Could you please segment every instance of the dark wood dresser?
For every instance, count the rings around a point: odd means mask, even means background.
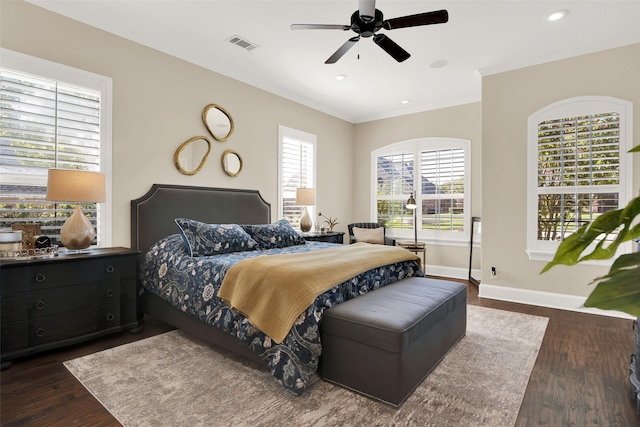
[[[9,367],[12,359],[126,330],[138,333],[136,282],[138,253],[126,248],[100,248],[87,253],[61,255],[56,257],[30,260],[0,260],[0,349],[2,369]]]
[[[331,243],[337,243],[342,244],[343,240],[344,232],[328,232],[326,233],[303,233],[302,235],[305,240],[310,241],[317,241]]]

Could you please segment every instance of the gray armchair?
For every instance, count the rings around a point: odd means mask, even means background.
[[[362,228],[372,229],[379,228],[383,228],[384,242],[385,245],[395,246],[396,241],[393,238],[386,236],[386,230],[384,226],[378,223],[366,222],[356,223],[348,224],[349,242],[350,244],[356,242],[353,232],[353,227]]]

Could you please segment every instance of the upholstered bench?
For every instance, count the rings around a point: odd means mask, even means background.
[[[324,380],[340,385],[394,406],[400,406],[404,401],[466,332],[466,285],[455,282],[423,278],[407,278],[340,304],[324,312],[322,323],[322,376]]]

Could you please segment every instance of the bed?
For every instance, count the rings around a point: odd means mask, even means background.
[[[237,264],[279,259],[261,255],[271,255],[271,248],[251,248],[209,256],[191,251],[195,248],[185,236],[186,225],[203,224],[226,229],[243,229],[262,244],[255,231],[271,230],[273,225],[281,222],[272,223],[270,206],[256,190],[231,189],[154,184],[145,195],[131,202],[131,247],[140,252],[139,265],[139,317],[145,313],[174,326],[197,338],[254,361],[269,370],[285,389],[294,394],[302,394],[317,368],[321,352],[320,331],[322,312],[336,304],[407,277],[424,275],[416,257],[376,267],[356,275],[321,294],[297,317],[293,326],[279,343],[256,327],[245,316],[218,297],[219,286]],[[328,254],[330,250],[346,250],[347,246],[318,242],[303,241],[274,249],[277,256],[280,252],[297,256]],[[323,269],[328,274],[331,270]]]

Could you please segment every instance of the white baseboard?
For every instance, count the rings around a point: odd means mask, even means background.
[[[585,297],[523,289],[514,288],[492,285],[481,283],[479,287],[479,297],[484,298],[551,308],[593,314],[629,319],[636,319],[630,315],[617,311],[613,311],[584,307]]]
[[[468,280],[468,269],[464,268],[459,268],[440,266],[431,265],[427,265],[425,270],[425,274],[432,276],[436,276],[450,278]],[[480,277],[480,270],[472,270],[473,277]]]

